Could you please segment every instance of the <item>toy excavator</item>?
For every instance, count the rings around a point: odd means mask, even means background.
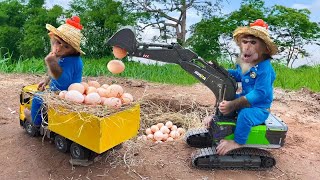
[[[179,65],[185,70],[199,80],[211,90],[217,98],[216,111],[209,128],[202,128],[187,131],[185,139],[188,145],[192,147],[201,148],[195,151],[192,155],[192,165],[197,168],[214,169],[225,169],[234,168],[260,170],[268,169],[272,167],[277,163],[270,152],[263,149],[268,148],[281,148],[284,144],[287,130],[287,126],[283,121],[271,114],[269,116],[264,124],[253,127],[250,132],[248,139],[244,147],[233,150],[222,156],[216,153],[216,147],[221,139],[233,139],[236,122],[236,113],[231,113],[227,115],[222,115],[218,108],[218,104],[223,100],[234,100],[237,88],[237,84],[224,68],[220,67],[217,63],[213,62],[208,63],[201,58],[195,53],[188,49],[185,49],[176,43],[168,44],[141,43],[137,41],[132,27],[124,27],[114,34],[106,43],[111,46],[116,46],[126,50],[129,56],[140,57],[168,63],[174,63]]]

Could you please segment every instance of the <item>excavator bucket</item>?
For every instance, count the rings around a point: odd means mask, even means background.
[[[115,33],[112,37],[108,39],[106,43],[111,46],[116,46],[126,50],[130,54],[136,50],[138,45],[138,42],[137,42],[135,33],[133,28],[131,27],[125,26],[127,27],[122,28]]]

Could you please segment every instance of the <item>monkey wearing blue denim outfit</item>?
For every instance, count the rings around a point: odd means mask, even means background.
[[[51,51],[45,58],[45,63],[47,67],[49,76],[43,81],[38,84],[38,91],[45,91],[45,86],[49,84],[49,88],[51,91],[58,92],[63,90],[67,90],[69,86],[73,83],[79,83],[82,81],[82,77],[83,63],[80,55],[85,53],[81,50],[80,45],[80,41],[83,36],[81,32],[82,26],[80,23],[80,17],[74,16],[71,18],[66,20],[66,23],[56,28],[47,23],[46,28],[51,32],[49,33],[51,45]],[[43,100],[39,94],[43,92],[37,92],[32,101],[31,112],[26,108],[24,112],[27,120],[31,121],[33,126],[38,127],[41,125],[42,119],[40,111],[43,105]]]
[[[236,96],[236,99],[229,101],[222,101],[219,105],[220,112],[225,115],[235,111],[239,112],[238,113],[234,136],[234,140],[221,140],[216,148],[219,155],[224,155],[231,150],[242,147],[246,142],[252,126],[263,124],[268,117],[270,108],[273,100],[273,83],[276,76],[271,64],[271,56],[277,54],[277,47],[271,39],[268,32],[268,25],[263,20],[258,19],[248,27],[240,27],[236,29],[233,35],[235,41],[240,49],[240,61],[235,70],[228,70],[229,74],[234,77],[235,80],[242,83],[242,92]],[[209,118],[207,118],[203,121],[207,124]]]
[[[82,74],[83,64],[82,59],[78,56],[66,56],[68,57],[60,58],[58,61],[58,65],[63,69],[62,74],[58,77],[60,78],[56,79],[52,78],[50,83],[48,88],[52,91],[58,91],[67,90],[69,86],[73,83],[80,83],[82,80]],[[36,94],[32,100],[31,112],[31,116],[33,124],[37,126],[41,125],[42,119],[40,111],[43,105],[43,100],[39,94]]]
[[[237,68],[234,70],[228,70],[229,74],[238,82],[241,82],[242,86],[242,92],[236,96],[238,97],[245,96],[249,103],[251,107],[240,109],[238,112],[237,125],[236,123],[235,137],[234,141],[239,144],[245,144],[252,126],[263,124],[267,118],[269,114],[268,108],[270,109],[273,98],[273,83],[275,79],[275,73],[270,62],[270,58],[262,61],[256,65],[250,68],[247,72],[243,73],[240,65],[237,65]]]

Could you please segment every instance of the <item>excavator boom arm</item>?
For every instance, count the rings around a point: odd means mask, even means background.
[[[235,98],[236,86],[236,82],[228,73],[224,68],[220,67],[217,63],[213,62],[209,63],[205,61],[192,51],[188,49],[185,49],[178,44],[174,43],[168,44],[139,43],[136,39],[133,29],[128,27],[121,29],[112,36],[106,43],[111,46],[116,46],[126,50],[129,56],[139,57],[163,62],[170,63],[174,63],[179,65],[186,71],[192,75],[205,85],[214,93],[216,97],[218,102],[222,100],[232,100]]]

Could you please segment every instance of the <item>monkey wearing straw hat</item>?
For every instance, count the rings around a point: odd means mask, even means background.
[[[80,55],[86,54],[81,50],[80,46],[80,42],[83,36],[81,32],[82,26],[80,23],[80,19],[78,16],[74,16],[71,18],[66,20],[66,23],[56,28],[49,24],[46,24],[46,28],[49,32],[49,34],[51,45],[51,51],[45,58],[45,63],[47,67],[49,77],[43,81],[38,84],[38,91],[44,91],[47,84],[49,84],[49,89],[52,91],[58,91],[67,90],[69,86],[73,83],[79,83],[82,81],[82,77],[83,63]],[[30,120],[35,127],[40,127],[42,120],[41,115],[39,112],[43,105],[43,101],[39,95],[35,95],[32,101],[31,112],[26,108],[25,113],[27,120]]]
[[[242,84],[242,90],[237,96],[235,100],[229,101],[222,101],[219,105],[220,112],[224,114],[229,114],[230,112],[237,111],[238,115],[234,135],[234,140],[221,140],[217,148],[217,153],[220,155],[224,155],[231,150],[242,147],[246,142],[252,126],[263,124],[269,115],[270,108],[273,100],[273,85],[276,75],[270,61],[271,60],[271,56],[277,54],[277,47],[270,37],[268,31],[268,25],[263,20],[258,19],[248,27],[238,27],[234,32],[233,37],[240,50],[240,55],[238,64],[236,65],[236,69],[232,69],[228,70],[229,74],[234,77],[234,79]],[[203,122],[208,127],[212,118],[211,116],[205,118]]]

